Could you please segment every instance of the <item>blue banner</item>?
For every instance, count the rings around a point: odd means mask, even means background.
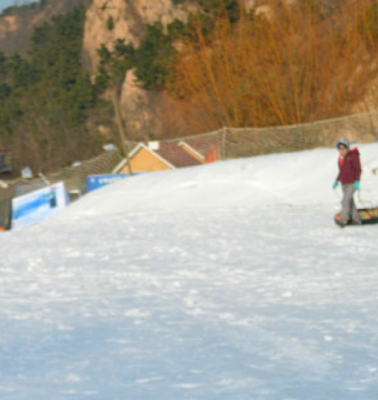
[[[88,192],[99,189],[100,188],[116,182],[125,178],[129,175],[127,174],[111,174],[107,175],[98,175],[88,176],[87,179],[87,188]]]
[[[12,202],[12,223],[11,225],[12,229],[16,229],[36,223],[57,212],[65,208],[69,203],[69,199],[64,184],[61,182],[13,199]]]

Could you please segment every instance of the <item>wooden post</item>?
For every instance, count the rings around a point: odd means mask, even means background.
[[[226,159],[226,150],[227,132],[227,128],[223,126],[222,131],[221,149],[221,159],[224,160]]]
[[[114,90],[112,96],[113,107],[114,107],[116,121],[121,141],[122,150],[124,154],[127,164],[128,171],[131,176],[133,175],[131,164],[129,157],[129,151],[130,153],[129,144],[127,138],[119,105],[119,97],[117,94],[117,90]]]

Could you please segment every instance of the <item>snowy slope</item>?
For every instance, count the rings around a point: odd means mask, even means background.
[[[330,187],[337,173],[335,149],[317,150],[236,160],[182,170],[138,176],[90,194],[62,213],[39,225],[2,235],[0,273],[0,400],[19,400],[91,399],[100,400],[323,400],[378,399],[378,320],[376,312],[378,297],[377,226],[355,227],[339,230],[331,220],[338,207],[338,199]],[[378,176],[373,173],[378,164],[378,144],[360,146],[364,167],[362,198],[374,202],[378,199]]]
[[[337,195],[331,188],[337,174],[337,151],[333,149],[319,149],[294,153],[263,156],[217,163],[204,166],[137,176],[127,181],[123,181],[101,191],[93,193],[83,199],[62,216],[62,220],[74,220],[89,217],[148,211],[156,212],[165,211],[194,210],[201,211],[220,208],[248,207],[282,205],[309,205],[338,203]],[[378,144],[360,146],[363,169],[362,198],[374,201],[378,198],[378,176],[373,173],[373,169],[378,168]]]

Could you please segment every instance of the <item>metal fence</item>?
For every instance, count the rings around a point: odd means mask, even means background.
[[[333,119],[298,125],[257,128],[233,128],[225,127],[219,130],[205,134],[183,138],[161,141],[162,143],[169,142],[179,143],[184,141],[199,151],[204,155],[216,145],[219,149],[219,155],[222,160],[274,153],[291,152],[322,147],[333,147],[340,136],[347,136],[350,140],[362,143],[370,143],[378,140],[378,110]]]

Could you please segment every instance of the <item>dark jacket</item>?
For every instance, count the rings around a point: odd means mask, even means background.
[[[347,152],[345,158],[340,157],[338,161],[339,169],[340,171],[337,180],[344,184],[348,184],[353,183],[360,180],[361,170],[359,152],[357,148],[355,148]]]

